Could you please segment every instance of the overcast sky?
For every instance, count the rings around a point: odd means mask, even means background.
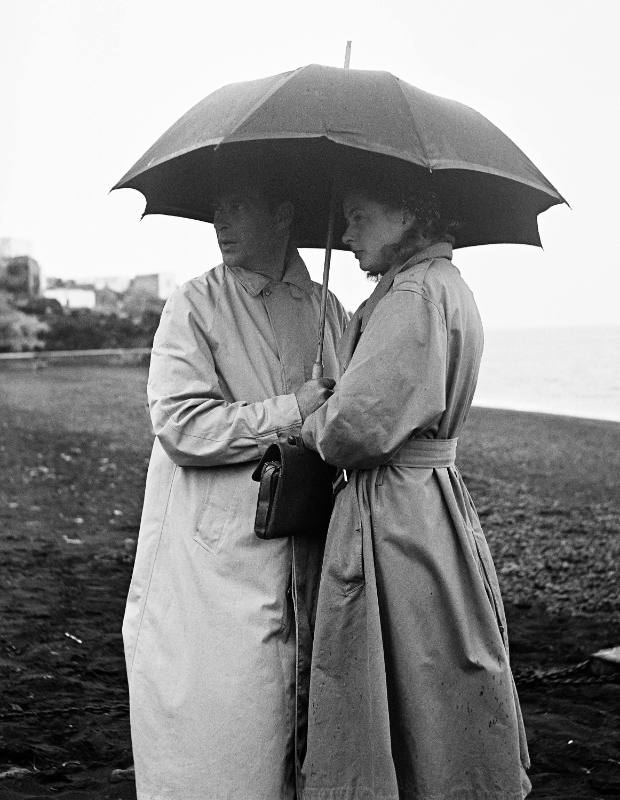
[[[161,216],[139,219],[145,202],[137,191],[107,191],[168,126],[191,106],[223,84],[283,72],[313,62],[341,67],[347,39],[353,40],[352,68],[386,70],[421,88],[471,105],[504,130],[526,153],[572,205],[553,208],[538,219],[544,248],[500,245],[458,250],[454,259],[475,293],[487,327],[589,324],[619,324],[620,278],[614,236],[618,229],[618,143],[620,139],[617,26],[614,0],[524,0],[508,3],[491,0],[408,2],[232,2],[218,4],[201,0],[0,0],[0,235],[28,239],[45,274],[89,280],[96,276],[167,271],[182,281],[219,262],[219,253],[211,225]],[[350,254],[336,255],[331,286],[351,310],[371,291]],[[314,278],[320,278],[322,259],[321,251],[305,251]]]

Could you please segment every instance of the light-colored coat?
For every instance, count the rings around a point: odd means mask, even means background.
[[[261,541],[253,533],[258,487],[250,475],[269,444],[301,429],[301,420],[294,392],[311,375],[318,326],[320,287],[313,283],[297,253],[290,261],[282,282],[274,283],[258,274],[221,265],[184,285],[168,300],[154,341],[148,384],[148,394],[155,439],[148,474],[137,552],[123,628],[129,682],[132,738],[139,800],[289,800],[294,797],[295,659],[295,628],[290,598],[291,544],[288,539]],[[327,312],[324,374],[338,377],[335,348],[347,318],[338,301],[330,295]]]
[[[525,735],[509,663],[504,613],[492,559],[472,502],[454,461],[454,448],[473,398],[483,346],[482,327],[472,294],[451,262],[451,246],[439,243],[384,276],[367,303],[352,318],[340,349],[345,370],[333,396],[303,423],[303,439],[329,462],[352,470],[349,483],[338,495],[327,540],[317,611],[312,666],[304,800],[520,800],[529,789]]]

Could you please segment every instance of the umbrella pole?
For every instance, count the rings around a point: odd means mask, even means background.
[[[319,379],[323,377],[324,366],[323,361],[323,349],[325,325],[329,275],[335,226],[336,208],[336,188],[334,183],[332,187],[330,202],[328,225],[323,274],[319,325],[317,349],[316,359],[313,365],[312,372],[312,379]]]
[[[335,225],[336,207],[336,182],[333,181],[330,202],[327,237],[325,253],[320,311],[317,353],[316,359],[313,365],[312,374],[312,379],[319,379],[323,377],[324,368],[323,359],[323,349],[329,274]],[[346,45],[344,66],[345,70],[349,70],[351,49],[351,41],[349,40]]]

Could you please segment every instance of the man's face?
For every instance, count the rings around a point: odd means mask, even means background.
[[[276,213],[271,209],[267,200],[263,198],[258,190],[242,188],[223,193],[217,200],[214,217],[214,225],[224,264],[230,267],[236,266],[251,270],[260,268],[261,263],[273,256],[275,242],[281,243],[282,232],[278,227]]]

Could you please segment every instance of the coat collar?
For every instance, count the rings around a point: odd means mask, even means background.
[[[423,262],[439,258],[452,259],[452,245],[446,242],[438,242],[419,252],[414,255],[404,263],[395,265],[388,270],[382,277],[371,295],[365,303],[361,319],[361,330],[363,331],[370,317],[378,303],[391,289],[396,275]]]
[[[293,249],[288,253],[285,271],[281,282],[290,284],[309,294],[313,291],[313,284],[305,264],[297,249]],[[273,281],[267,277],[256,272],[239,267],[226,267],[251,296],[257,296]]]
[[[428,260],[443,258],[452,259],[453,249],[451,244],[447,242],[438,242],[411,257],[406,263],[402,265],[402,270],[406,269]]]

